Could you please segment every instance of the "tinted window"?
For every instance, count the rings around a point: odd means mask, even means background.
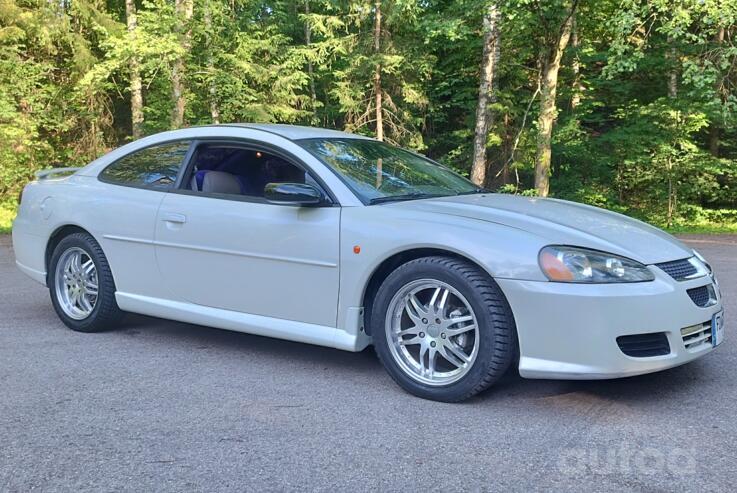
[[[171,188],[175,182],[179,171],[190,145],[190,141],[179,141],[146,148],[123,157],[109,166],[99,176],[105,181],[119,184],[146,188],[163,189]]]

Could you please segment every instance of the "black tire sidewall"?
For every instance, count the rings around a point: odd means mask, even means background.
[[[90,235],[82,233],[75,233],[64,238],[57,244],[53,252],[49,263],[48,284],[52,302],[55,311],[64,324],[73,330],[81,332],[96,332],[108,329],[119,310],[115,301],[115,287],[107,261],[98,243]],[[63,253],[74,246],[81,249],[93,260],[98,276],[98,297],[92,312],[89,316],[81,320],[76,320],[68,316],[61,307],[56,291],[56,274],[58,261]]]
[[[501,317],[489,308],[487,301],[476,285],[469,281],[466,269],[458,269],[459,262],[441,257],[434,257],[410,262],[402,266],[389,275],[379,289],[373,307],[371,318],[372,337],[376,352],[390,375],[398,384],[408,391],[423,398],[448,402],[456,402],[470,397],[490,384],[490,367],[494,365],[498,367],[497,375],[492,375],[492,381],[501,376],[511,363],[516,346],[516,333],[510,309],[498,287],[490,277],[484,273],[487,287],[498,290],[496,294],[503,302],[505,310]],[[385,320],[390,303],[395,294],[407,284],[418,279],[432,279],[451,285],[463,295],[472,307],[479,326],[479,347],[477,356],[470,370],[462,379],[444,386],[431,386],[414,380],[403,371],[392,355],[387,338]],[[498,350],[500,341],[506,343],[507,350],[501,355]],[[478,275],[479,269],[464,262],[460,263],[471,269]]]

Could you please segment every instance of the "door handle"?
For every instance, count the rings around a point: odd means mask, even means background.
[[[162,220],[166,222],[171,223],[181,224],[186,223],[186,216],[182,214],[176,213],[164,213]]]

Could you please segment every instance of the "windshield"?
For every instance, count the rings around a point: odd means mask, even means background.
[[[336,172],[362,201],[369,204],[399,200],[477,193],[486,191],[449,169],[417,154],[375,140],[329,138],[302,140],[298,143]]]

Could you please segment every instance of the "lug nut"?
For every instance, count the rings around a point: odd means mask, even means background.
[[[436,318],[435,322],[437,323],[435,324],[440,324],[441,322],[442,321],[438,318]]]
[[[441,337],[442,339],[446,339],[446,335],[445,333],[441,333]]]
[[[436,342],[434,341],[433,341],[430,343],[431,347],[435,347],[436,346]]]
[[[428,322],[429,321],[425,318],[423,318],[422,321],[423,324],[427,324]]]
[[[425,333],[424,332],[420,332],[419,335],[419,337],[423,338],[425,337]]]

